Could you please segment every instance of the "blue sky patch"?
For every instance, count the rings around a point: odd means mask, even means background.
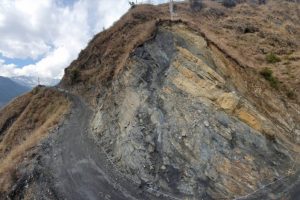
[[[58,5],[61,5],[65,7],[66,6],[71,6],[77,1],[79,0],[57,0],[56,3],[57,1]]]
[[[39,58],[34,60],[29,58],[27,59],[23,59],[9,58],[2,56],[0,52],[0,59],[4,60],[5,62],[5,64],[13,64],[20,68],[27,65],[34,64],[40,60],[42,58]]]

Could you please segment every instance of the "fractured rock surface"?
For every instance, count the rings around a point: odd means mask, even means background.
[[[98,109],[92,124],[92,130],[102,146],[104,146],[120,170],[138,182],[176,195],[181,198],[185,197],[193,199],[215,199],[226,198],[231,199],[244,196],[248,198],[255,197],[268,198],[291,197],[299,184],[299,175],[296,154],[289,150],[284,142],[278,139],[274,139],[269,133],[278,131],[273,122],[265,117],[246,97],[242,90],[238,90],[235,84],[243,78],[237,74],[233,80],[226,79],[229,75],[231,64],[214,48],[201,36],[182,24],[172,25],[161,25],[158,29],[155,37],[139,47],[131,54],[125,70],[119,79],[113,82],[112,87],[99,100]]]

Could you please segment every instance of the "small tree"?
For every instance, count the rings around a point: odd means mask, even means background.
[[[77,83],[79,81],[80,77],[80,73],[78,69],[72,69],[70,72],[70,78],[71,84]]]
[[[135,3],[132,1],[128,1],[128,2],[132,9],[133,8],[135,7]]]

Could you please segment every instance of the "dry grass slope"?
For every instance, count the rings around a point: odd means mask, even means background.
[[[49,132],[49,130],[57,125],[69,108],[70,102],[61,94],[55,90],[39,87],[41,88],[36,88],[31,92],[23,96],[19,97],[12,102],[0,112],[0,188],[0,193],[8,191],[17,178],[17,171],[18,165],[24,161],[27,157],[29,152],[33,149],[46,137]]]
[[[176,5],[177,19],[185,22],[192,28],[203,34],[213,43],[227,55],[234,59],[239,65],[252,68],[256,71],[258,76],[260,71],[264,68],[268,67],[274,72],[273,74],[279,81],[278,88],[285,97],[293,97],[290,99],[299,102],[300,98],[297,94],[300,94],[300,69],[299,65],[300,55],[300,5],[289,1],[275,0],[271,0],[265,5],[257,5],[249,3],[242,3],[233,8],[226,8],[215,1],[205,0],[203,9],[199,12],[191,11],[190,7],[185,3]],[[152,37],[155,33],[158,24],[162,21],[169,20],[169,10],[168,5],[153,6],[149,5],[139,5],[132,9],[110,28],[96,35],[91,41],[86,49],[82,51],[77,59],[67,68],[61,85],[81,92],[90,102],[95,103],[95,98],[103,94],[103,86],[107,86],[113,78],[117,78],[119,73],[124,67],[128,57],[135,48]],[[275,62],[269,62],[267,58],[270,54],[275,55],[281,61]],[[75,81],[71,80],[76,77]]]

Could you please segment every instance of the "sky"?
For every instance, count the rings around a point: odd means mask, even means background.
[[[68,67],[72,60],[76,59],[80,51],[85,48],[88,42],[92,39],[94,35],[103,30],[103,28],[108,28],[126,12],[129,8],[128,0],[0,0],[0,76],[5,76],[9,77],[16,76],[35,76],[49,78],[61,78],[63,75],[64,68]],[[152,0],[151,2],[156,4],[168,1],[166,0]]]

